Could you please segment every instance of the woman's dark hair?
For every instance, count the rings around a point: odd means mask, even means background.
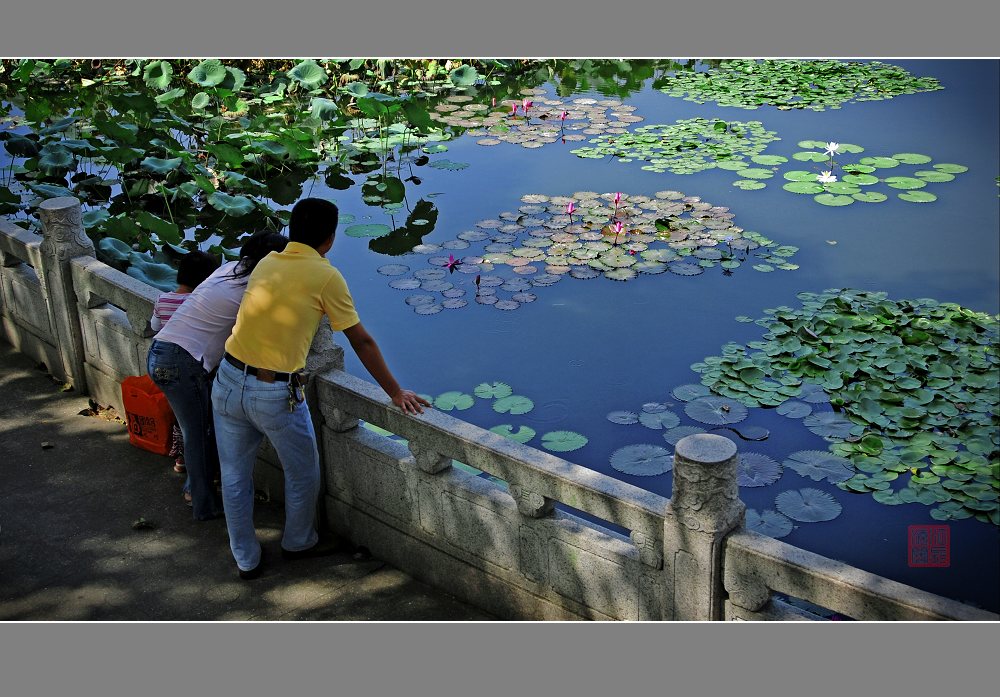
[[[210,253],[199,250],[189,252],[182,257],[179,262],[177,276],[177,284],[195,288],[220,266],[219,259]]]
[[[296,203],[292,210],[289,223],[289,237],[290,241],[301,243],[317,249],[335,234],[338,222],[339,214],[337,206],[328,200],[316,198],[305,198]]]
[[[279,233],[267,231],[260,231],[250,236],[241,248],[240,260],[232,274],[232,278],[243,278],[249,276],[259,261],[273,251],[279,252],[283,251],[289,240]]]

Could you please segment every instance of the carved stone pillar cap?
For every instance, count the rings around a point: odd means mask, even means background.
[[[710,434],[694,434],[685,437],[678,441],[675,447],[675,455],[682,459],[704,464],[720,464],[737,455],[737,447],[733,441],[720,435]]]
[[[43,201],[39,206],[39,210],[50,211],[59,210],[81,205],[80,200],[75,197],[58,197]]]

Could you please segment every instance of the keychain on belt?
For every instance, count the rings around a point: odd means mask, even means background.
[[[293,377],[288,383],[289,399],[288,397],[289,412],[294,412],[296,405],[304,401],[304,388],[297,384],[297,380]]]

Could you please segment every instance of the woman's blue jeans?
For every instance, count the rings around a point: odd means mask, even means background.
[[[223,498],[231,547],[238,568],[251,571],[259,564],[261,551],[253,521],[254,492],[253,471],[259,447],[265,435],[274,447],[284,472],[285,524],[281,545],[284,550],[299,551],[315,545],[319,538],[314,523],[320,484],[320,465],[315,432],[307,404],[303,400],[290,410],[288,384],[284,382],[265,383],[223,360],[218,370],[212,394],[217,443],[221,466]]]
[[[178,422],[183,436],[188,480],[192,501],[193,515],[196,520],[208,520],[222,515],[222,508],[215,490],[214,477],[218,467],[218,461],[211,403],[211,377],[202,364],[181,347],[173,343],[154,340],[148,354],[147,371],[154,383],[164,392]]]

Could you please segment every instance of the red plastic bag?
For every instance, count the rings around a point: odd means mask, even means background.
[[[127,377],[122,383],[122,399],[126,414],[130,441],[135,446],[162,455],[168,455],[172,442],[172,429],[175,418],[166,397],[148,375]]]

